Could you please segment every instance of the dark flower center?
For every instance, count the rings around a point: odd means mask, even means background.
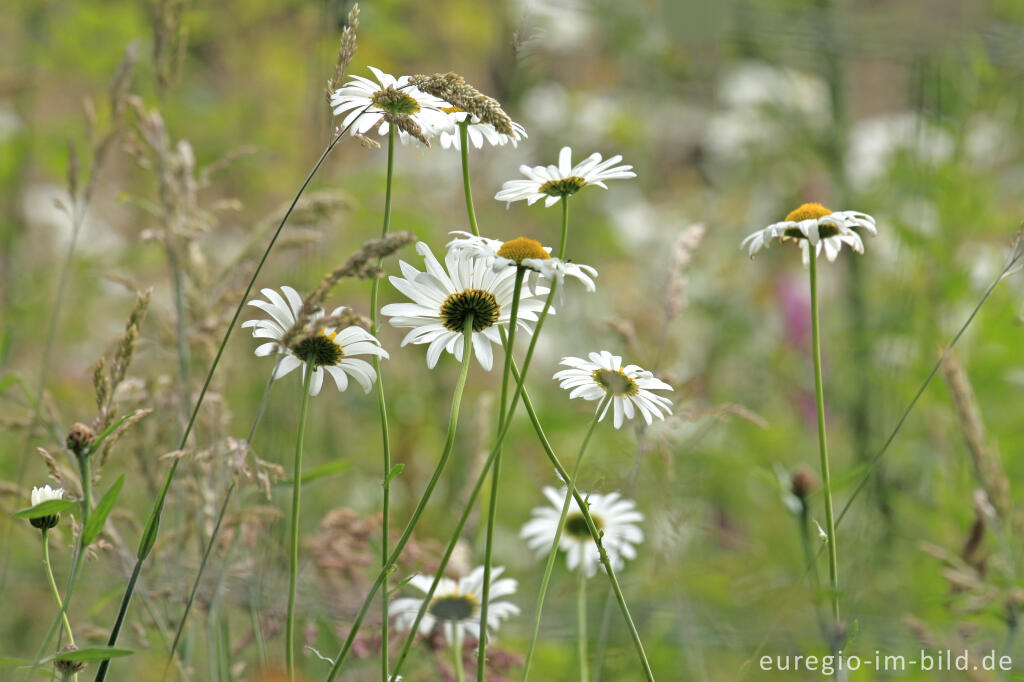
[[[493,325],[498,319],[500,315],[500,307],[494,295],[490,292],[478,289],[469,289],[450,295],[442,304],[440,312],[443,324],[449,331],[462,332],[468,315],[473,315],[472,328],[473,332],[479,332]]]
[[[322,331],[320,333],[303,339],[292,347],[292,351],[303,361],[311,364],[315,367],[337,365],[344,356],[343,350],[334,340],[337,332],[326,333]]]
[[[420,112],[420,104],[410,95],[397,89],[392,86],[389,86],[374,93],[371,98],[372,103],[378,108],[390,114],[407,115],[412,115]]]
[[[571,536],[576,539],[587,539],[591,537],[585,518],[581,513],[571,513],[566,520],[565,531]],[[592,514],[592,518],[596,528],[600,532],[603,528],[603,524],[600,518]]]
[[[610,394],[630,396],[635,395],[639,390],[638,386],[634,380],[627,376],[620,370],[597,369],[592,375],[596,382]]]
[[[550,195],[562,197],[569,196],[577,192],[585,186],[586,182],[584,178],[576,176],[549,181],[541,185],[539,192]]]
[[[457,594],[437,597],[431,601],[428,610],[434,617],[440,620],[456,622],[468,619],[475,613],[478,605],[476,599],[471,595],[462,595]]]

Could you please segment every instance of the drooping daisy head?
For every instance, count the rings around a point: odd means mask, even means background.
[[[580,492],[580,496],[588,503],[588,510],[598,531],[603,533],[602,540],[614,570],[621,570],[625,559],[636,558],[635,546],[643,541],[643,532],[639,525],[643,517],[632,500],[625,499],[617,492],[606,494]],[[594,575],[600,563],[600,554],[577,502],[574,497],[571,501],[566,523],[559,541],[559,550],[566,553],[568,570],[577,570],[581,565],[588,578]],[[522,527],[520,534],[526,540],[529,547],[542,557],[549,552],[554,540],[568,488],[564,487],[560,490],[547,486],[542,490],[550,505],[534,508],[531,519]]]
[[[774,223],[751,234],[743,240],[742,246],[747,248],[751,257],[762,248],[766,248],[775,240],[782,242],[791,241],[800,245],[804,265],[809,263],[810,245],[814,246],[816,259],[824,251],[830,262],[835,260],[844,244],[858,253],[864,253],[862,237],[854,228],[859,228],[873,236],[877,234],[875,219],[870,215],[854,211],[844,211],[832,212],[819,203],[805,203],[788,214],[784,221]]]
[[[425,242],[417,242],[416,249],[424,258],[426,271],[422,272],[405,262],[399,261],[404,277],[390,276],[391,283],[413,302],[389,304],[383,307],[381,312],[389,317],[393,327],[411,328],[401,344],[427,344],[427,366],[433,368],[443,352],[450,352],[461,362],[464,350],[464,328],[471,315],[472,345],[477,359],[483,368],[489,371],[494,363],[491,343],[501,344],[499,329],[510,325],[514,287],[514,271],[509,269],[495,271],[488,260],[465,250],[448,249],[443,268]],[[530,335],[544,301],[529,292],[521,292],[517,319],[520,330]]]
[[[442,131],[451,131],[453,123],[442,109],[448,104],[440,99],[419,90],[408,82],[408,75],[397,78],[371,66],[376,82],[365,77],[353,75],[347,83],[332,94],[331,101],[334,115],[344,115],[342,126],[352,124],[351,133],[361,135],[374,130],[381,136],[387,135],[393,123],[398,129],[399,137],[403,144],[413,140],[424,142],[437,137]],[[418,128],[420,135],[414,134]]]
[[[554,373],[554,378],[560,382],[560,387],[570,391],[570,398],[580,397],[590,401],[602,401],[606,398],[610,398],[599,417],[602,421],[609,408],[614,412],[614,428],[620,428],[625,419],[632,419],[638,411],[649,426],[655,418],[664,419],[665,415],[671,414],[671,400],[653,392],[657,390],[673,390],[671,386],[655,377],[652,373],[633,364],[623,366],[620,356],[614,355],[607,351],[589,353],[589,361],[575,357],[564,357],[560,364],[570,367]]]
[[[257,347],[254,353],[258,356],[280,355],[274,378],[282,377],[299,367],[313,366],[308,392],[312,396],[318,395],[322,387],[325,372],[331,375],[340,392],[348,388],[348,376],[352,377],[369,393],[377,375],[370,363],[353,356],[370,355],[387,358],[388,354],[373,335],[362,328],[354,325],[340,330],[330,325],[321,325],[317,322],[325,316],[323,310],[316,310],[308,319],[304,333],[290,348],[283,347],[279,341],[294,326],[302,308],[303,301],[299,294],[290,286],[281,286],[281,294],[270,288],[260,290],[267,300],[255,299],[247,303],[269,314],[269,319],[248,320],[241,326],[253,328],[253,337],[271,340]],[[333,319],[347,308],[339,307],[330,312]]]
[[[429,635],[438,624],[442,627],[446,641],[451,645],[455,640],[457,631],[461,642],[479,635],[484,573],[484,566],[479,566],[466,576],[456,581],[449,578],[441,578],[418,628],[420,635]],[[487,626],[489,635],[507,618],[519,613],[519,609],[514,603],[502,599],[516,593],[517,581],[510,578],[500,578],[504,567],[492,567],[489,594]],[[411,628],[425,598],[401,598],[393,600],[389,608],[389,614],[395,621],[396,628],[407,631]],[[416,574],[407,584],[427,595],[433,582],[431,577]]]
[[[507,241],[503,241],[476,236],[462,231],[452,231],[456,237],[448,245],[449,249],[466,251],[490,261],[493,270],[524,268],[529,272],[528,286],[536,293],[540,293],[539,285],[549,286],[552,281],[557,281],[559,286],[556,304],[561,305],[561,293],[564,288],[564,280],[567,275],[580,281],[588,293],[597,290],[594,281],[598,273],[594,267],[565,261],[550,255],[551,248],[543,246],[540,242],[526,237],[520,237]]]
[[[469,143],[478,150],[483,147],[484,142],[492,146],[503,146],[510,144],[517,148],[518,142],[528,137],[524,127],[516,122],[510,121],[512,134],[499,133],[493,124],[485,122],[479,118],[457,107],[447,106],[442,109],[449,117],[453,125],[452,129],[441,132],[439,138],[441,144],[444,149],[461,150],[461,139],[458,125],[468,120],[467,135]]]
[[[603,161],[600,153],[592,154],[574,167],[571,162],[572,150],[567,146],[561,149],[557,166],[553,165],[532,167],[524,165],[520,167],[520,171],[528,179],[515,179],[505,182],[495,198],[509,203],[525,199],[530,206],[540,199],[544,199],[545,206],[549,207],[581,190],[584,186],[593,185],[606,189],[605,180],[631,178],[636,177],[631,165],[616,166],[622,159],[622,155],[615,155]]]

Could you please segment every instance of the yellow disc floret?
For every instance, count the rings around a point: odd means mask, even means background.
[[[832,213],[832,211],[819,203],[804,203],[796,209],[792,211],[786,216],[785,220],[797,222],[810,219],[817,219]]]
[[[512,260],[521,265],[524,259],[549,259],[550,255],[540,242],[526,237],[520,237],[515,239],[505,242],[498,251],[498,256]]]

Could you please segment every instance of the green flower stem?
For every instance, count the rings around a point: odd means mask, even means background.
[[[462,634],[460,628],[456,627],[454,628],[452,651],[453,649],[453,661],[456,679],[456,682],[465,682],[465,675],[463,667],[462,654]]]
[[[498,447],[494,461],[486,530],[484,570],[478,640],[477,665],[477,682],[484,682],[486,663],[487,629],[493,548],[493,535],[495,522],[501,465],[502,450]],[[509,381],[514,352],[518,312],[523,281],[526,271],[523,267],[517,267],[510,316],[508,338],[505,344],[505,358],[499,407],[498,431],[503,431],[508,393]]]
[[[380,357],[374,353],[372,360],[377,379],[376,384],[376,391],[381,428],[383,467],[383,484],[381,543],[381,560],[382,570],[387,564],[389,555],[388,544],[390,529],[390,476],[392,465],[387,410]],[[389,682],[389,588],[386,573],[381,594],[382,631],[381,642],[381,682]],[[392,206],[395,137],[394,126],[389,126],[388,147],[384,213],[381,238],[385,238],[389,230]],[[381,278],[374,278],[371,285],[370,305],[371,325],[370,333],[376,337],[379,331],[378,297]],[[379,269],[384,258],[379,258],[377,265]]]
[[[475,212],[470,180],[469,167],[468,136],[469,116],[465,120],[459,124],[462,173],[466,206],[469,222],[472,234],[476,236],[480,235]]]
[[[819,448],[824,500],[826,517],[829,570],[834,633],[831,642],[834,647],[838,637],[840,621],[837,552],[836,545],[836,536],[826,437],[821,359],[816,259],[812,245],[809,261],[809,269],[812,327],[812,337]]]
[[[82,508],[82,524],[83,528],[88,520],[91,510],[91,474],[90,459],[91,453],[85,451],[82,455],[77,455],[82,491],[81,510]]]
[[[580,681],[585,682],[589,680],[587,657],[587,623],[586,590],[587,577],[584,568],[585,564],[581,561],[578,571],[577,614],[578,629],[577,633],[579,665],[580,669]]]
[[[576,500],[588,529],[598,548],[600,558],[612,587],[616,599],[628,628],[644,672],[645,678],[649,682],[654,682],[654,677],[648,661],[637,629],[631,616],[619,583],[610,560],[604,548],[601,533],[594,522],[585,501],[576,489],[572,487],[571,492]],[[559,461],[544,431],[528,393],[524,388],[522,395],[523,403],[543,449],[562,480],[571,480],[569,475]],[[520,378],[519,371],[513,363],[513,375],[518,382]]]
[[[543,605],[555,562],[558,556],[561,537],[567,520],[572,498],[567,492],[560,515],[552,545],[547,558],[540,588],[538,595],[532,632],[523,667],[523,682],[527,681],[539,633]],[[568,485],[567,490],[576,490],[576,482],[586,448],[600,418],[611,400],[612,396],[608,395],[600,402],[579,449]],[[581,663],[585,663],[585,659],[581,658]]]
[[[329,154],[351,127],[350,124],[338,132],[324,150],[296,194],[264,251],[250,279],[221,341],[198,396],[177,449],[184,449],[186,445],[225,348],[258,277],[286,224],[299,200]],[[141,568],[151,552],[159,532],[159,524],[168,493],[181,460],[176,458],[171,464],[160,491],[152,507],[137,553],[137,560],[122,598],[116,618],[107,643],[109,647],[115,646],[125,619]],[[104,682],[111,658],[100,663],[94,682]],[[44,650],[49,644],[49,637],[40,649]],[[365,112],[371,105],[367,105],[360,113]],[[358,120],[358,115],[352,121]]]
[[[377,592],[383,585],[420,519],[453,450],[461,403],[471,361],[473,357],[472,344],[472,332],[473,316],[469,315],[465,321],[463,333],[463,357],[459,376],[454,390],[445,445],[437,465],[429,482],[406,527],[356,615],[347,637],[327,677],[328,682],[335,679],[350,650],[371,603]]]
[[[49,551],[49,542],[48,529],[43,529],[42,536],[44,565],[51,590],[56,601],[57,605],[61,612],[61,617],[68,639],[69,644],[73,645],[75,644],[72,630],[53,574]]]
[[[569,196],[563,196],[561,201],[562,213],[562,219],[558,258],[564,259],[567,241],[569,212]]]
[[[290,680],[295,681],[294,642],[294,617],[298,567],[302,461],[305,427],[308,409],[310,383],[314,368],[312,362],[306,362],[302,385],[299,422],[297,428],[293,475],[290,535],[289,576],[289,587],[286,622],[285,651],[286,668]]]

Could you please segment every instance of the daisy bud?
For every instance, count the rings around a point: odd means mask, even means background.
[[[791,490],[793,494],[805,503],[808,496],[817,488],[818,484],[816,476],[808,469],[804,467],[800,467],[793,472],[791,480]]]
[[[64,659],[58,657],[54,662],[56,671],[67,679],[72,675],[82,671],[86,667],[86,663],[82,661],[76,661]],[[76,645],[67,645],[58,652],[58,656],[61,654],[71,652],[77,650]]]
[[[93,431],[87,426],[81,423],[75,423],[71,428],[67,436],[66,444],[69,449],[79,457],[83,456],[87,454],[95,439]]]

